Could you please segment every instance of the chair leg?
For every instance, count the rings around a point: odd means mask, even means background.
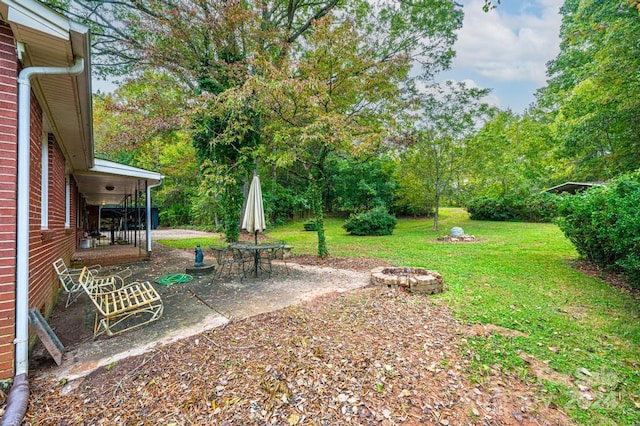
[[[72,298],[72,292],[68,292],[67,294],[67,298],[66,302],[65,307],[66,308],[72,303],[75,301],[75,298]]]

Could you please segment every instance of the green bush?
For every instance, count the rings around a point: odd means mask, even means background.
[[[350,215],[343,226],[346,231],[353,235],[358,235],[362,236],[367,235],[372,236],[391,235],[397,223],[396,218],[390,214],[385,206],[379,206],[367,211]]]
[[[466,206],[472,220],[510,221],[543,222],[552,222],[557,215],[559,197],[553,194],[545,193],[532,194],[534,195],[525,196],[514,194],[495,197],[484,196],[473,199],[468,202]]]
[[[313,219],[304,223],[303,226],[305,231],[317,231],[318,229],[318,225],[316,220],[314,219]]]
[[[168,208],[164,208],[160,210],[159,215],[159,222],[161,226],[170,227],[176,227],[184,225],[189,223],[190,219],[190,208],[183,204],[171,204]]]
[[[618,178],[606,187],[594,187],[587,191],[567,198],[561,202],[559,211],[561,216],[557,222],[560,228],[577,249],[581,256],[602,267],[623,272],[630,280],[635,287],[640,286],[640,210],[638,204],[640,197],[640,171]]]

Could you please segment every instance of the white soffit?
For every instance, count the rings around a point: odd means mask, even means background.
[[[4,0],[1,2],[9,6],[7,20],[12,23],[29,28],[37,28],[42,32],[65,40],[69,38],[69,33],[70,27],[68,19],[43,6],[42,4],[32,0],[20,0],[20,2],[9,0]]]
[[[46,116],[50,117],[50,130],[55,136],[73,169],[88,169],[93,163],[93,146],[90,71],[90,41],[89,28],[73,21],[44,6],[35,0],[0,0],[0,14],[10,25],[16,41],[25,46],[22,62],[25,67],[68,67],[73,65],[76,58],[80,57],[85,59],[85,70],[82,74],[73,76],[57,76],[38,75],[32,79],[32,87]]]
[[[156,183],[164,177],[159,173],[150,171],[106,160],[96,158],[94,161],[94,166],[89,170],[92,172],[119,175],[152,181],[154,181],[149,183]]]

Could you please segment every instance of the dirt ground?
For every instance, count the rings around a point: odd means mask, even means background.
[[[507,330],[465,328],[456,321],[445,304],[428,296],[377,287],[363,287],[370,270],[381,263],[367,259],[318,259],[312,256],[295,256],[289,259],[290,273],[285,275],[282,264],[272,279],[219,284],[204,276],[186,285],[159,287],[166,305],[190,304],[170,322],[156,321],[140,333],[130,332],[114,338],[92,341],[90,312],[81,300],[51,319],[56,331],[72,354],[68,364],[85,366],[84,372],[74,376],[73,370],[61,370],[43,353],[33,358],[30,401],[26,425],[140,425],[144,424],[295,425],[368,425],[423,424],[460,425],[571,424],[570,418],[544,399],[544,394],[534,385],[496,369],[478,383],[471,380],[470,362],[474,355],[465,344],[465,336]],[[134,276],[157,277],[182,269],[193,257],[192,253],[155,245],[153,261],[132,265]],[[177,321],[188,329],[193,317],[211,319],[211,327],[157,343]],[[141,344],[144,350],[99,366],[94,355]],[[260,298],[248,299],[259,292]]]

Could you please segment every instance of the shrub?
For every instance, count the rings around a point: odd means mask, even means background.
[[[396,218],[389,213],[386,207],[380,206],[367,211],[350,215],[343,226],[346,231],[353,235],[370,236],[391,235],[397,223]]]
[[[159,221],[162,226],[171,227],[175,227],[183,225],[188,224],[190,220],[190,208],[183,204],[171,204],[168,208],[164,208],[160,210],[159,215]]]
[[[316,220],[315,219],[311,219],[304,223],[303,226],[305,231],[317,231],[318,229],[318,225]]]
[[[594,187],[587,191],[567,198],[561,202],[559,211],[561,216],[557,222],[561,230],[574,245],[581,256],[602,267],[623,272],[636,287],[640,286],[640,210],[637,205],[640,198],[640,172],[619,177],[607,187]]]
[[[513,194],[495,197],[486,196],[473,199],[468,202],[466,206],[472,220],[513,221],[542,222],[551,222],[557,215],[559,197],[553,194],[545,193],[540,193],[527,196]]]

